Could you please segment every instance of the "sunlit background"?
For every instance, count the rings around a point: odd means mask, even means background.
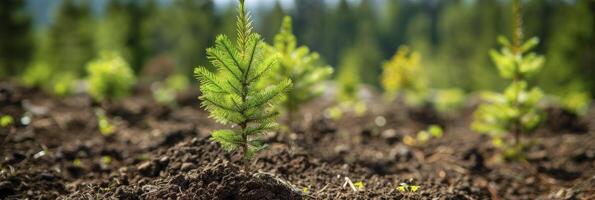
[[[432,88],[457,87],[469,91],[502,89],[508,83],[500,78],[488,55],[490,49],[498,48],[496,36],[512,34],[510,0],[297,0],[247,0],[247,5],[255,21],[255,28],[269,43],[278,31],[283,15],[291,15],[294,20],[294,31],[300,43],[320,53],[325,62],[338,69],[349,62],[357,62],[364,82],[377,87],[382,63],[391,57],[400,46],[407,45],[422,55],[421,61],[423,72],[431,81]],[[123,0],[5,0],[0,5],[0,77],[17,77],[22,75],[28,67],[43,64],[52,74],[48,79],[66,73],[79,77],[85,76],[85,64],[102,51],[117,51],[121,53],[140,77],[159,79],[170,73],[182,73],[192,77],[192,69],[199,65],[208,65],[204,49],[211,46],[217,33],[234,35],[236,1],[232,0],[149,0],[143,1]],[[546,63],[543,70],[530,80],[548,93],[561,94],[573,90],[589,91],[595,95],[595,2],[588,0],[567,1],[525,0],[524,25],[526,37],[538,36],[541,42],[535,52],[545,55]]]

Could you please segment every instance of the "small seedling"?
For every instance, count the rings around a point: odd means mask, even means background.
[[[51,69],[47,64],[47,63],[39,61],[36,61],[30,66],[25,69],[21,78],[23,84],[29,87],[37,87],[41,88],[51,81],[52,77],[52,73]]]
[[[151,88],[153,93],[154,98],[158,103],[171,106],[175,106],[176,104],[175,99],[176,101],[176,95],[180,92],[186,90],[190,84],[188,79],[185,75],[179,74],[169,76],[164,82],[158,82],[153,84]]]
[[[443,130],[440,126],[436,125],[430,125],[427,130],[423,130],[418,132],[415,138],[410,136],[405,136],[403,140],[404,143],[411,146],[423,144],[433,138],[441,138],[443,135]]]
[[[311,52],[308,47],[304,46],[297,47],[297,41],[292,32],[292,24],[290,16],[286,16],[283,21],[280,32],[275,36],[274,45],[274,51],[280,55],[279,60],[273,69],[268,83],[274,83],[282,81],[288,77],[290,78],[293,84],[293,88],[287,93],[286,98],[283,103],[287,112],[288,120],[291,123],[300,106],[305,103],[320,95],[324,89],[324,85],[322,85],[322,81],[326,79],[332,74],[333,70],[330,66],[322,64],[319,54],[315,52]]]
[[[397,185],[397,190],[402,193],[417,193],[415,192],[419,191],[420,187],[419,185],[411,185],[407,183],[400,183],[398,187]]]
[[[99,129],[101,134],[105,136],[109,136],[113,134],[115,130],[114,126],[110,123],[108,118],[105,114],[105,111],[101,109],[96,109],[96,115],[98,122]]]
[[[405,97],[405,102],[409,105],[419,105],[424,102],[427,97],[428,91],[428,82],[421,73],[421,69],[419,64],[421,57],[419,53],[411,51],[408,46],[401,46],[392,58],[383,64],[383,72],[381,76],[381,84],[385,91],[385,96],[388,101],[392,101],[401,92]]]
[[[362,190],[366,187],[365,186],[364,182],[360,181],[358,181],[354,183],[354,185],[358,190]]]
[[[590,95],[586,92],[580,92],[572,91],[574,92],[570,92],[562,97],[559,101],[561,107],[565,110],[580,116],[583,116],[587,114],[591,101]]]
[[[82,161],[78,158],[77,158],[73,160],[72,164],[76,167],[81,167],[82,165]]]
[[[97,101],[101,101],[105,99],[112,100],[117,100],[129,95],[130,91],[136,80],[132,70],[126,61],[118,54],[111,52],[103,52],[100,57],[90,62],[87,66],[88,77],[87,78],[89,94]]]
[[[102,156],[101,158],[101,162],[103,165],[107,165],[106,166],[111,164],[112,160],[111,156],[105,155],[106,156]]]
[[[0,127],[5,128],[13,124],[14,122],[14,120],[12,116],[8,115],[2,115],[0,118]]]
[[[465,94],[462,89],[454,88],[449,89],[441,89],[436,91],[433,96],[432,102],[433,106],[439,113],[444,114],[448,114],[453,113],[460,109],[464,104],[466,99]]]
[[[233,151],[241,148],[244,159],[244,171],[249,172],[249,161],[255,153],[267,147],[259,137],[268,131],[276,129],[277,125],[276,121],[278,113],[276,110],[285,92],[291,88],[291,81],[287,79],[265,87],[258,87],[258,83],[263,77],[267,77],[277,60],[277,56],[266,52],[266,45],[258,34],[252,32],[252,23],[244,7],[244,0],[240,0],[238,11],[236,44],[232,42],[225,34],[217,36],[214,47],[207,49],[208,58],[212,65],[216,67],[216,72],[211,72],[205,67],[195,68],[195,74],[200,81],[200,89],[202,94],[199,98],[202,102],[202,106],[210,113],[210,117],[223,124],[233,124],[232,129],[223,129],[212,132],[211,140],[218,142],[225,150]]]
[[[57,96],[66,96],[72,94],[75,89],[76,81],[76,77],[73,73],[69,73],[65,72],[67,73],[62,73],[58,74],[53,78],[52,79],[52,92]]]
[[[477,132],[489,134],[493,138],[500,140],[508,133],[514,134],[514,145],[503,144],[504,149],[521,149],[522,144],[520,140],[521,135],[533,131],[539,124],[543,117],[542,111],[538,106],[538,104],[545,94],[538,88],[529,88],[527,79],[537,73],[541,69],[545,58],[529,51],[538,44],[538,38],[533,38],[522,44],[521,11],[521,5],[520,0],[515,0],[513,4],[514,22],[515,22],[513,43],[504,37],[500,37],[499,41],[503,47],[500,51],[492,50],[490,54],[498,69],[499,73],[502,78],[509,79],[512,83],[505,90],[502,94],[496,93],[487,93],[483,95],[483,99],[488,103],[481,104],[475,112],[471,128]]]
[[[333,106],[327,109],[325,114],[329,117],[336,120],[340,119],[345,112],[353,112],[357,116],[361,116],[366,112],[367,108],[366,104],[360,99],[359,94],[361,82],[360,66],[359,65],[362,61],[355,53],[355,51],[347,51],[348,53],[341,62],[336,79],[337,85],[336,105]]]

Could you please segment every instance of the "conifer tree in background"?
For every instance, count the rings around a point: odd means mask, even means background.
[[[132,56],[131,51],[127,44],[129,35],[132,31],[132,19],[126,4],[129,3],[122,0],[110,0],[107,6],[105,18],[97,23],[97,31],[94,32],[95,45],[98,52],[105,51],[112,51],[119,52],[126,60],[130,61]]]
[[[39,87],[58,96],[63,96],[69,94],[76,88],[75,80],[85,73],[84,68],[86,63],[95,55],[94,40],[93,34],[94,30],[93,23],[91,23],[90,8],[86,1],[63,0],[56,12],[55,18],[48,30],[41,33],[36,39],[36,44],[33,59],[28,67],[23,73],[21,78],[24,84],[33,87]]]
[[[260,31],[266,42],[274,43],[272,42],[274,41],[269,41],[265,39],[270,39],[274,39],[274,37],[277,33],[279,30],[286,15],[281,5],[280,0],[276,0],[274,5],[272,9],[267,11],[262,12],[262,24],[259,28]]]
[[[493,137],[497,146],[505,147],[505,156],[513,157],[517,157],[522,149],[521,135],[529,132],[538,126],[542,118],[541,111],[537,105],[545,94],[538,88],[529,88],[527,81],[528,78],[536,74],[541,68],[544,62],[544,58],[529,51],[538,44],[538,38],[533,38],[523,43],[522,18],[522,6],[519,0],[514,0],[513,5],[513,12],[514,16],[513,20],[513,40],[512,42],[501,36],[498,41],[504,46],[500,51],[491,50],[490,54],[499,71],[501,77],[511,80],[512,82],[502,94],[495,94],[483,95],[487,103],[480,105],[474,114],[474,120],[471,126],[472,129],[481,133],[486,133]],[[506,133],[511,133],[514,137],[514,146],[507,146],[502,140]]]
[[[409,105],[419,105],[424,101],[428,94],[428,80],[421,74],[421,69],[419,64],[421,56],[418,52],[412,51],[406,46],[401,46],[392,58],[383,64],[383,72],[381,76],[381,84],[384,89],[387,100],[391,101],[400,93],[405,94],[406,103]]]
[[[288,92],[287,97],[284,101],[285,108],[287,113],[289,124],[291,124],[301,105],[311,100],[321,94],[325,87],[320,83],[332,74],[333,70],[330,66],[326,66],[320,61],[320,57],[318,53],[310,51],[308,47],[304,46],[297,47],[296,37],[293,35],[291,18],[287,15],[283,20],[280,32],[274,37],[274,49],[280,56],[276,66],[272,70],[270,82],[276,83],[282,81],[288,77],[292,81],[293,85],[292,90]]]
[[[143,44],[145,48],[150,50],[149,54],[153,56],[164,54],[172,57],[176,62],[176,72],[186,74],[191,72],[194,66],[207,64],[205,58],[204,49],[211,45],[215,35],[217,21],[215,14],[214,2],[211,0],[177,0],[161,8],[156,14],[152,15],[145,25],[144,39]]]
[[[331,12],[327,11],[328,9],[324,1],[316,0],[294,0],[294,13],[292,17],[295,34],[301,44],[307,45],[309,47],[314,51],[319,52],[326,59],[327,63],[332,65],[336,64],[336,60],[333,60],[331,54],[335,53],[338,48],[337,46],[332,46],[331,37],[336,33],[332,26],[335,26],[329,20]],[[278,31],[278,28],[273,31]]]
[[[249,172],[249,160],[257,152],[266,147],[259,138],[264,133],[277,127],[276,119],[278,114],[277,107],[285,93],[292,85],[290,80],[286,79],[264,88],[257,87],[257,83],[269,75],[270,71],[277,61],[277,57],[266,50],[266,45],[258,34],[252,32],[252,22],[244,6],[244,0],[240,0],[240,4],[238,8],[236,44],[232,42],[225,34],[217,36],[214,47],[207,49],[208,58],[212,65],[216,68],[216,72],[211,72],[205,67],[195,67],[195,74],[200,81],[202,94],[199,98],[202,102],[202,106],[209,112],[211,117],[223,124],[232,124],[235,129],[223,129],[212,132],[212,140],[220,143],[223,148],[229,151],[241,149],[244,159],[244,171]]]
[[[8,0],[0,2],[0,77],[7,75],[15,75],[21,71],[27,64],[31,56],[32,40],[30,32],[31,26],[31,21],[30,16],[27,15],[25,11],[25,1],[19,0]]]
[[[105,100],[118,100],[129,95],[133,86],[136,82],[136,79],[130,65],[116,52],[107,52],[101,52],[100,56],[87,64],[87,78],[89,95],[95,100],[99,102]]]
[[[150,16],[155,12],[156,8],[155,0],[138,1],[120,0],[109,0],[104,17],[98,21],[94,37],[96,50],[97,52],[108,51],[112,51],[119,52],[127,61],[136,73],[142,68],[149,50],[144,48],[143,43],[148,40],[144,32]]]
[[[364,64],[363,59],[358,55],[358,51],[352,48],[345,51],[339,66],[337,74],[335,78],[336,82],[336,104],[325,111],[327,116],[336,120],[340,119],[343,115],[343,113],[350,112],[354,113],[356,116],[360,116],[364,114],[367,108],[365,103],[360,99],[359,92],[361,88],[361,76],[362,70],[361,68]]]
[[[54,71],[73,73],[79,76],[83,74],[86,63],[95,56],[93,34],[94,30],[91,21],[90,8],[87,1],[64,0],[56,12],[55,20],[49,28],[47,35],[48,39],[48,48],[52,50],[47,51],[48,56],[43,56],[47,61],[53,72]]]

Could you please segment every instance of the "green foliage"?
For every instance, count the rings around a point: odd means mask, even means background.
[[[289,77],[293,84],[293,88],[287,94],[287,98],[283,101],[289,116],[293,114],[299,109],[299,106],[307,102],[320,95],[324,91],[324,86],[321,82],[330,76],[333,70],[330,66],[326,66],[322,64],[318,53],[310,51],[308,47],[304,46],[297,47],[297,42],[295,37],[292,32],[292,24],[290,16],[286,16],[283,21],[281,31],[275,36],[274,45],[274,51],[280,55],[279,60],[272,70],[271,76],[268,80],[273,83],[279,82]]]
[[[406,183],[400,183],[398,187],[397,185],[397,190],[402,193],[409,193],[407,192],[415,193],[419,191],[420,187],[419,185],[414,185]]]
[[[178,92],[184,91],[190,86],[190,82],[186,76],[182,74],[175,74],[170,76],[163,82],[158,82],[153,84],[151,88],[152,90],[154,99],[159,103],[167,105],[175,105],[176,96]]]
[[[519,47],[514,47],[510,41],[501,35],[498,39],[503,48],[499,51],[494,50],[490,51],[490,55],[497,67],[501,77],[508,79],[526,79],[536,74],[540,70],[544,63],[544,57],[528,51],[536,46],[540,42],[536,37],[532,38]]]
[[[60,96],[65,96],[70,94],[74,91],[76,84],[77,77],[73,72],[54,73],[47,63],[42,61],[38,61],[33,64],[25,70],[21,77],[23,84],[29,87],[35,87],[43,89],[55,95]]]
[[[12,116],[8,115],[3,115],[1,116],[0,117],[0,127],[4,128],[9,126],[14,123],[14,120]]]
[[[587,114],[591,101],[590,95],[586,92],[582,92],[572,91],[562,97],[559,101],[562,108],[578,115],[582,115],[583,116]]]
[[[411,146],[423,144],[433,138],[441,138],[443,135],[443,129],[439,126],[434,124],[429,126],[426,130],[419,131],[416,136],[415,138],[414,138],[410,136],[405,136],[403,140],[404,143]]]
[[[129,94],[132,87],[135,83],[135,77],[131,69],[125,60],[117,54],[112,52],[103,52],[98,58],[88,63],[87,68],[88,75],[87,79],[89,88],[88,90],[90,95],[97,101],[101,101],[105,99],[116,100],[125,97]]]
[[[115,130],[114,126],[111,124],[108,118],[105,114],[105,111],[101,109],[96,109],[95,113],[96,115],[97,120],[99,129],[101,134],[105,136],[109,136],[113,134]]]
[[[219,27],[217,25],[233,25],[234,23],[219,22],[215,15],[215,4],[213,0],[176,0],[166,5],[158,6],[159,8],[156,12],[148,13],[148,18],[143,27],[143,45],[150,55],[156,55],[165,54],[172,57],[176,62],[176,71],[186,74],[191,72],[195,66],[207,64],[204,50],[210,46],[215,37]],[[232,20],[236,17],[230,16],[224,16],[222,20]]]
[[[47,63],[39,61],[34,63],[29,67],[25,70],[21,77],[22,83],[29,87],[40,87],[45,86],[51,81],[52,73],[51,69]]]
[[[232,42],[226,35],[218,35],[214,47],[207,49],[208,58],[212,65],[216,68],[216,72],[211,72],[205,67],[195,67],[195,74],[200,81],[200,89],[202,94],[199,98],[202,102],[203,107],[210,112],[210,116],[221,123],[234,125],[235,129],[226,129],[214,131],[211,139],[220,143],[225,150],[232,151],[241,148],[245,159],[244,166],[248,170],[248,160],[257,152],[266,147],[258,137],[264,133],[277,127],[276,119],[278,114],[276,108],[285,93],[292,85],[290,80],[286,79],[263,88],[259,87],[257,83],[267,76],[271,69],[277,63],[277,56],[269,54],[266,45],[258,34],[252,32],[252,23],[244,7],[244,1],[240,0],[238,11],[236,44]]]
[[[53,74],[59,73],[70,72],[80,75],[84,73],[84,65],[92,58],[95,53],[93,34],[94,30],[89,2],[85,1],[63,0],[57,10],[53,22],[45,35],[45,43],[41,48],[47,48],[41,50],[43,55],[38,55],[38,59],[42,59],[47,62]]]
[[[449,89],[443,89],[437,90],[434,94],[432,103],[435,109],[440,113],[452,113],[460,109],[464,105],[466,98],[464,91],[458,88],[451,88]]]
[[[381,76],[381,84],[385,91],[386,99],[393,100],[398,93],[404,93],[406,101],[409,105],[420,105],[427,97],[428,89],[428,82],[421,73],[421,69],[419,64],[421,56],[418,52],[413,52],[406,46],[399,47],[399,49],[391,59],[383,64],[383,72]]]
[[[20,0],[4,0],[0,6],[0,34],[0,78],[3,78],[8,75],[16,75],[21,72],[23,68],[27,65],[31,56],[31,49],[32,45],[31,36],[32,22],[30,14],[26,11],[28,2]]]
[[[54,95],[61,96],[66,96],[72,94],[75,89],[77,78],[74,74],[75,73],[64,72],[66,73],[62,73],[55,75],[51,82],[52,88],[52,92]]]
[[[495,137],[503,137],[506,133],[514,131],[528,132],[533,130],[543,118],[542,113],[537,105],[544,95],[542,91],[537,88],[527,90],[527,82],[522,81],[511,84],[505,91],[504,94],[492,93],[485,93],[481,96],[488,103],[480,105],[474,113],[474,120],[471,126],[473,130],[482,133],[486,133]]]
[[[341,62],[336,79],[337,86],[336,105],[327,109],[325,114],[334,119],[338,119],[342,117],[344,112],[353,112],[359,116],[364,114],[367,108],[365,103],[360,99],[359,94],[361,84],[360,67],[364,64],[361,58],[356,55],[358,53],[353,49],[348,49]]]
[[[502,94],[496,93],[484,93],[482,96],[486,103],[479,106],[474,115],[474,120],[471,125],[472,130],[482,133],[486,133],[490,135],[494,138],[501,139],[508,133],[515,133],[515,143],[519,145],[520,134],[529,132],[536,128],[543,118],[543,114],[538,104],[545,94],[538,88],[529,88],[526,79],[538,72],[544,62],[544,58],[529,51],[538,44],[538,40],[535,38],[531,39],[521,45],[518,40],[513,44],[503,37],[499,37],[499,41],[504,47],[499,51],[491,51],[491,56],[499,71],[501,76],[512,81],[510,85]]]
[[[105,155],[101,157],[101,162],[102,164],[107,166],[111,164],[113,159],[112,158],[111,156]]]

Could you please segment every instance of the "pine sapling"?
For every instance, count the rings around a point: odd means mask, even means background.
[[[232,42],[225,34],[217,36],[214,47],[207,49],[207,56],[212,65],[216,68],[216,72],[211,72],[205,67],[197,67],[194,71],[201,84],[200,89],[202,94],[199,98],[202,102],[202,106],[209,112],[211,117],[223,124],[231,124],[233,129],[223,129],[212,132],[211,140],[218,142],[225,150],[232,151],[241,149],[244,159],[244,171],[249,172],[249,161],[254,154],[266,147],[260,137],[264,133],[277,127],[276,121],[278,113],[276,109],[284,94],[292,85],[290,79],[285,79],[277,83],[260,88],[258,82],[267,77],[277,60],[277,56],[266,50],[266,45],[258,34],[252,32],[252,23],[244,7],[244,0],[240,0],[240,4],[238,8],[236,44]]]
[[[293,84],[293,88],[287,94],[284,104],[287,113],[289,124],[293,121],[295,115],[301,105],[320,95],[325,87],[320,83],[332,74],[333,70],[330,66],[322,64],[319,54],[315,52],[311,52],[308,47],[304,46],[297,47],[296,37],[292,34],[292,24],[290,16],[286,16],[283,21],[280,32],[275,36],[274,43],[274,51],[278,53],[279,57],[279,61],[272,70],[270,81],[279,82],[289,77]]]
[[[110,100],[117,100],[129,95],[132,88],[136,81],[133,71],[128,64],[119,54],[112,52],[102,52],[100,57],[90,62],[87,66],[88,75],[87,80],[89,87],[89,94],[97,101],[101,101],[105,99]]]
[[[427,81],[421,73],[419,63],[422,56],[418,53],[410,50],[410,48],[402,45],[391,59],[383,64],[383,72],[381,76],[381,84],[385,91],[386,100],[392,100],[400,93],[404,94],[406,99],[406,103],[413,105],[417,105],[425,100],[427,93]]]
[[[543,57],[529,51],[538,44],[538,38],[533,38],[522,44],[522,33],[521,4],[519,0],[513,1],[514,25],[513,43],[503,37],[499,37],[499,41],[503,46],[500,51],[491,50],[490,54],[499,71],[501,77],[511,80],[511,84],[502,94],[494,93],[488,93],[483,96],[487,103],[480,105],[474,114],[474,120],[472,124],[472,129],[481,133],[486,133],[491,135],[494,139],[496,145],[506,145],[501,142],[506,133],[512,133],[514,136],[514,148],[506,148],[511,154],[506,156],[516,156],[521,147],[520,138],[522,134],[527,133],[536,128],[543,116],[538,104],[544,95],[542,91],[538,88],[529,88],[527,81],[528,78],[536,74],[541,68],[544,62]]]
[[[362,58],[356,54],[359,52],[352,48],[351,49],[347,49],[344,56],[342,56],[336,78],[337,88],[337,92],[336,105],[327,109],[325,114],[329,117],[337,120],[341,118],[345,112],[353,112],[356,116],[360,116],[364,114],[367,108],[365,102],[361,99],[359,95],[361,83],[361,66],[365,65]]]

